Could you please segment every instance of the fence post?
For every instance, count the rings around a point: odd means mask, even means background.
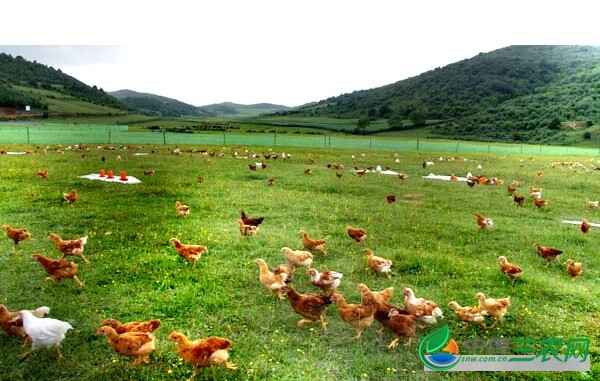
[[[370,136],[369,141],[369,149],[373,148],[372,147],[372,139]]]
[[[168,144],[166,142],[166,128],[164,128],[163,131],[163,143],[164,145]]]
[[[112,143],[111,142],[111,129],[109,129],[108,132],[108,144]]]
[[[416,142],[416,150],[419,151],[419,140],[417,137]]]
[[[29,145],[30,141],[30,135],[29,126],[27,126],[27,142]]]
[[[458,142],[457,143],[455,150],[457,152],[458,152],[458,148],[459,148],[460,141]]]
[[[226,145],[226,133],[224,130],[223,135],[223,144]]]

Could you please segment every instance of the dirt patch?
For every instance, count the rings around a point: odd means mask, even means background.
[[[400,202],[407,204],[413,205],[417,206],[422,204],[423,203],[422,199],[426,196],[423,194],[403,194],[401,199]]]
[[[3,107],[5,108],[0,107],[0,120],[10,121],[23,120],[27,120],[35,116],[39,116],[39,114],[33,114],[30,112],[13,108],[7,107]]]
[[[14,108],[4,108],[0,107],[0,116],[14,116],[18,114],[19,112],[20,111]]]
[[[404,199],[420,199],[426,196],[423,194],[403,194],[402,197]]]
[[[583,127],[583,123],[577,122],[568,122],[563,125],[563,126],[567,128],[569,128],[575,130],[581,129]]]

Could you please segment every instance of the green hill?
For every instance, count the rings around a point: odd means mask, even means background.
[[[121,90],[109,93],[126,104],[130,107],[141,111],[145,113],[155,114],[159,114],[166,117],[193,116],[206,117],[229,117],[252,116],[290,110],[291,108],[279,105],[264,103],[248,105],[237,104],[229,102],[207,105],[199,107],[184,103],[177,100],[149,93],[141,93],[130,90]]]
[[[565,125],[595,125],[600,118],[600,98],[597,94],[600,86],[600,47],[580,46],[511,46],[454,63],[393,84],[373,89],[358,91],[323,100],[313,105],[289,112],[296,115],[375,120],[387,120],[390,130],[409,129],[443,121],[432,130],[434,135],[466,139],[516,141],[545,141],[553,139]]]
[[[57,69],[35,62],[28,61],[19,56],[14,57],[0,52],[0,107],[23,109],[27,104],[33,108],[34,113],[42,111],[45,116],[56,114],[98,114],[119,113],[127,110],[127,106],[115,98],[95,86],[91,87]]]
[[[165,117],[178,117],[183,115],[194,116],[211,116],[213,115],[197,107],[177,100],[149,93],[142,93],[125,89],[112,92],[109,93],[130,107],[146,114],[157,115]]]
[[[267,103],[261,103],[257,104],[245,105],[228,102],[213,104],[200,107],[203,110],[208,113],[221,117],[244,116],[252,116],[287,111],[292,110],[292,108],[285,106]]]

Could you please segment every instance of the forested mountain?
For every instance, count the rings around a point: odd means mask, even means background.
[[[144,113],[157,114],[167,117],[178,117],[183,115],[196,116],[210,116],[210,114],[205,112],[197,107],[177,100],[149,93],[142,93],[126,89],[112,92],[109,94],[120,100],[131,108],[136,109]]]
[[[130,107],[144,112],[159,113],[163,116],[174,117],[185,115],[207,117],[229,117],[255,115],[290,110],[291,108],[279,105],[265,103],[245,105],[228,102],[207,105],[199,107],[184,103],[177,100],[149,93],[142,93],[130,90],[121,90],[109,93],[119,99]]]
[[[211,114],[218,116],[231,116],[254,115],[258,115],[277,112],[284,112],[292,109],[292,108],[285,106],[267,103],[261,103],[257,104],[245,105],[228,102],[221,103],[202,106],[201,109]]]
[[[600,118],[600,47],[580,46],[511,46],[454,63],[390,85],[368,90],[357,91],[320,101],[314,105],[290,112],[307,115],[318,115],[345,118],[387,119],[391,129],[404,129],[422,126],[432,122],[446,121],[435,129],[436,134],[466,138],[477,136],[478,140],[484,135],[493,140],[542,140],[553,134],[565,122],[582,122],[595,124]]]
[[[44,95],[44,90],[61,93],[89,103],[123,110],[127,108],[124,104],[95,86],[91,87],[61,71],[36,62],[27,61],[20,56],[14,57],[0,52],[0,107],[12,107],[21,108],[27,105],[41,109],[48,109],[48,102]]]

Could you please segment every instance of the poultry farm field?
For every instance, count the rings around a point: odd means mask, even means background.
[[[61,344],[62,361],[54,348],[36,350],[27,359],[18,358],[31,347],[22,347],[23,338],[0,332],[0,380],[180,380],[193,376],[195,367],[178,355],[175,331],[193,340],[217,336],[231,340],[228,363],[200,369],[194,380],[234,380],[561,379],[593,380],[599,378],[600,294],[600,228],[594,227],[584,234],[578,225],[562,223],[563,219],[600,223],[600,210],[592,205],[600,196],[600,158],[587,156],[567,157],[471,154],[464,158],[450,158],[447,153],[363,151],[289,148],[275,152],[266,147],[130,147],[75,149],[60,147],[11,146],[7,151],[36,151],[29,155],[0,155],[1,225],[27,229],[32,237],[16,244],[6,236],[0,242],[0,302],[10,311],[49,306],[49,316],[72,325]],[[403,288],[410,287],[417,296],[434,301],[444,312],[434,325],[419,323],[410,347],[404,346],[409,338],[402,336],[396,349],[387,348],[397,336],[388,329],[380,336],[377,320],[356,340],[357,330],[341,318],[334,302],[324,311],[325,332],[318,321],[297,326],[302,317],[291,308],[289,287],[300,293],[320,293],[303,267],[296,270],[283,301],[260,282],[256,259],[263,258],[269,269],[286,262],[282,247],[303,251],[301,229],[311,237],[326,240],[323,252],[313,251],[312,268],[343,273],[338,292],[351,304],[361,304],[360,282],[377,291],[393,286],[392,305],[404,306]],[[590,338],[591,372],[426,372],[418,354],[419,342],[432,331],[447,324],[462,353],[468,352],[460,345],[469,339],[530,338],[538,342],[550,338]],[[123,322],[161,319],[149,362],[116,353],[98,328],[108,317]],[[62,255],[49,233],[56,233],[66,241],[88,236],[83,258],[73,254],[65,258],[78,264],[77,280],[44,281],[48,275],[32,253],[58,260]],[[507,314],[493,329],[494,319],[486,317],[486,328],[477,323],[465,324],[448,305],[452,300],[463,306],[476,306],[479,292],[490,298],[511,298]],[[89,180],[77,176],[97,173],[102,169],[137,177],[142,183],[132,185]],[[467,173],[502,180],[503,184],[482,184],[421,178],[429,174],[465,177]],[[367,268],[366,249],[393,262],[391,278]],[[207,246],[200,256],[185,262],[175,249],[175,242]],[[534,242],[563,250],[556,260],[549,262],[536,253]],[[500,255],[523,270],[513,281],[499,270]],[[258,229],[241,230],[240,209],[252,217],[265,217]],[[351,171],[378,165],[407,175],[405,179],[381,173]],[[583,264],[583,273],[575,279],[565,271],[567,258]],[[353,241],[345,227],[366,228],[365,242]],[[538,187],[547,205],[535,205],[529,189]],[[521,207],[506,188],[517,180],[515,195],[525,197]],[[480,228],[475,214],[494,220],[491,227]],[[61,197],[76,188],[77,199],[70,204]],[[176,201],[189,206],[189,214],[175,209]]]

